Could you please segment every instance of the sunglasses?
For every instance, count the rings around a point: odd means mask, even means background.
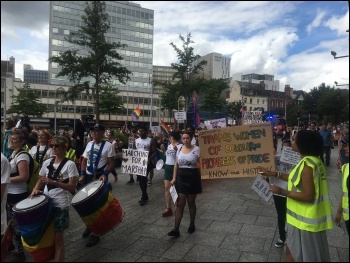
[[[58,144],[53,144],[48,146],[51,148],[59,148],[60,145]]]

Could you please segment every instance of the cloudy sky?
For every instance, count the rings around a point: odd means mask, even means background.
[[[173,42],[180,47],[179,34],[185,35],[191,31],[195,54],[204,55],[215,51],[231,58],[231,74],[242,73],[273,74],[280,82],[281,92],[285,84],[290,84],[293,89],[308,91],[322,83],[333,86],[335,80],[340,84],[349,84],[349,58],[334,59],[330,52],[334,49],[338,56],[349,55],[349,18],[349,7],[347,1],[296,1],[228,2],[224,1],[180,2],[147,1],[143,2],[133,1],[140,3],[142,7],[154,10],[154,57],[153,64],[167,66],[176,61],[176,55],[173,49],[169,44]],[[1,60],[7,60],[12,55],[16,60],[16,77],[23,78],[23,64],[30,64],[36,69],[48,70],[49,2],[29,1],[25,2],[15,1],[1,1]]]

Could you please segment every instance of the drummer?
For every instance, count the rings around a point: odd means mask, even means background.
[[[74,162],[65,157],[69,144],[67,138],[63,136],[56,136],[50,140],[49,145],[53,152],[54,157],[47,160],[45,160],[39,173],[39,179],[30,196],[31,198],[35,195],[43,194],[47,195],[51,199],[54,210],[55,221],[54,222],[54,230],[55,232],[54,237],[55,251],[54,262],[64,262],[64,238],[63,231],[68,228],[69,216],[70,192],[74,192],[76,187],[75,178],[79,174]],[[64,165],[60,167],[60,171],[57,171],[62,161],[66,161]],[[38,190],[45,184],[44,191]]]
[[[96,124],[93,129],[93,140],[88,143],[84,152],[83,155],[84,158],[82,162],[80,175],[79,179],[79,183],[83,183],[84,185],[91,182],[95,179],[106,181],[108,181],[108,176],[114,168],[115,158],[116,155],[112,145],[110,142],[103,140],[105,131],[105,127],[100,124]],[[87,227],[81,236],[85,238],[89,236],[89,239],[86,246],[89,247],[96,245],[100,240],[99,236],[94,235]]]
[[[29,178],[29,170],[30,156],[25,153],[25,148],[29,134],[24,130],[16,129],[12,134],[9,140],[9,148],[13,150],[13,151],[9,159],[10,167],[10,183],[8,186],[7,201],[6,205],[8,221],[12,220],[10,227],[13,234],[13,243],[16,250],[13,260],[15,262],[22,262],[26,261],[23,244],[22,243],[18,223],[12,208],[16,205],[15,204],[27,198],[29,194],[27,187],[27,182]]]

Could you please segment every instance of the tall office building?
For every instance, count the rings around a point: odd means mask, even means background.
[[[29,64],[24,64],[23,67],[24,68],[23,81],[27,83],[37,83],[48,84],[48,71],[46,70],[36,70]]]
[[[207,65],[201,67],[203,67],[203,71],[202,71],[198,74],[200,77],[204,77],[206,79],[228,79],[230,76],[230,68],[231,58],[225,57],[221,54],[213,52],[203,56],[199,59],[194,62],[194,64],[196,64],[203,60],[207,61]]]
[[[140,4],[124,1],[106,1],[106,10],[109,16],[110,28],[107,34],[107,42],[119,42],[128,46],[117,51],[125,60],[118,61],[133,73],[130,80],[125,86],[115,79],[114,83],[119,90],[125,90],[133,92],[146,92],[150,93],[151,89],[150,80],[152,78],[153,64],[153,43],[154,21],[154,11],[146,8],[142,8]],[[71,31],[77,31],[83,23],[81,17],[84,13],[85,5],[85,1],[50,1],[49,57],[59,55],[59,51],[64,51],[68,49],[72,49],[72,45],[63,39],[68,36]],[[58,67],[57,63],[49,63],[49,82],[52,84],[69,85],[69,81],[63,77],[57,78],[56,74],[60,71]],[[79,54],[83,55],[88,54],[88,50],[79,46]]]

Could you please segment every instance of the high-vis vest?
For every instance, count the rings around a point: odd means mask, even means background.
[[[73,161],[74,163],[76,159],[75,150],[76,149],[70,148],[66,153],[65,157]]]
[[[287,222],[299,229],[312,232],[318,232],[333,228],[331,208],[328,192],[328,188],[326,180],[326,174],[324,165],[319,157],[307,156],[301,160],[291,172],[288,179],[288,190],[295,192],[302,192],[301,174],[305,165],[307,165],[313,169],[313,178],[315,189],[315,196],[313,202],[308,202],[298,201],[287,197]]]
[[[343,173],[342,188],[343,193],[342,200],[342,204],[343,212],[342,214],[345,221],[349,220],[349,204],[348,193],[347,182],[349,175],[349,163],[342,165],[342,175]]]

